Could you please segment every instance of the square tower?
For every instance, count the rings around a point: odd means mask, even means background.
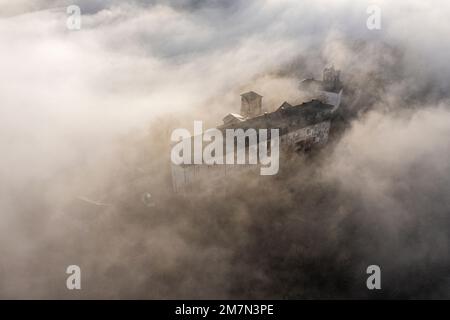
[[[241,115],[248,118],[252,118],[262,114],[262,98],[264,97],[252,91],[251,91],[241,95]]]

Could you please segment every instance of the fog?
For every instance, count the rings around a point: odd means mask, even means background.
[[[0,1],[0,142],[1,152],[0,169],[0,298],[9,298],[367,298],[449,298],[450,129],[450,68],[447,62],[450,6],[446,1],[299,1],[168,1]],[[280,164],[281,174],[269,180],[249,176],[227,182],[227,193],[208,187],[184,198],[172,193],[170,177],[170,132],[179,126],[192,130],[193,120],[200,120],[213,127],[229,112],[239,112],[241,93],[249,89],[264,95],[263,105],[270,112],[286,101],[302,99],[297,84],[303,77],[320,77],[324,66],[333,64],[340,69],[346,86],[361,96],[356,104],[348,103],[341,129],[331,143],[312,158],[300,156]],[[366,268],[373,263],[382,268],[382,292],[371,292],[366,289]],[[82,291],[67,291],[65,268],[73,263],[82,269]],[[78,4],[82,12],[82,30],[67,30],[67,5]],[[368,30],[366,8],[372,3],[381,6],[382,30]],[[151,193],[155,206],[141,201],[144,192]]]

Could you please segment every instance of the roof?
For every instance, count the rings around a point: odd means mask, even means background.
[[[269,128],[280,128],[284,132],[318,123],[332,118],[333,105],[323,103],[318,100],[313,100],[299,105],[293,106],[287,103],[283,103],[276,111],[269,113],[265,113],[262,115],[242,121],[236,121],[224,124],[220,129],[235,129],[239,128],[246,129],[252,128],[256,129]]]
[[[231,113],[227,114],[230,115],[236,118],[243,119],[245,119],[245,117],[239,114],[235,113]]]
[[[242,115],[234,113],[230,113],[224,117],[223,120],[225,124],[230,124],[230,123],[243,121],[246,119]]]
[[[278,110],[292,107],[292,105],[285,101],[278,109]]]
[[[260,98],[264,97],[262,96],[257,93],[253,91],[251,91],[241,94],[241,97],[252,99],[256,98]]]

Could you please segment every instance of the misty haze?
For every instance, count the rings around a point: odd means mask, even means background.
[[[127,0],[0,0],[0,299],[450,299],[450,5],[449,1],[251,0]],[[259,166],[220,165],[176,166],[171,162],[172,133],[181,127],[192,131],[194,121],[202,121],[205,129],[275,129],[280,131],[279,170],[268,176],[261,175]],[[73,264],[81,269],[81,290],[68,290],[66,269]],[[368,266],[381,267],[381,289],[368,290]],[[371,19],[370,5],[380,9],[380,24]],[[79,26],[72,13],[66,10],[70,5],[80,9]]]

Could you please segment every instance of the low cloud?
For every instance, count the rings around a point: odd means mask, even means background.
[[[0,1],[1,71],[0,144],[2,151],[0,175],[0,251],[3,257],[0,266],[0,298],[251,298],[372,297],[365,287],[365,268],[372,263],[382,266],[384,295],[393,298],[448,297],[449,163],[448,133],[450,129],[449,98],[450,68],[447,62],[450,5],[444,1],[374,1],[382,10],[382,30],[370,31],[366,27],[368,1],[261,1],[93,1],[19,1],[12,3]],[[254,178],[232,182],[227,197],[205,190],[188,201],[172,196],[168,169],[170,130],[176,126],[191,127],[194,118],[216,126],[225,114],[239,111],[239,93],[252,89],[263,95],[265,107],[271,111],[283,102],[299,99],[298,80],[310,76],[320,77],[321,68],[330,63],[342,70],[344,82],[360,97],[356,104],[349,103],[343,133],[312,160],[301,158],[286,164],[280,177],[263,186]],[[83,291],[76,294],[65,289],[66,266],[79,263],[83,273]],[[66,6],[77,3],[83,12],[81,31],[71,31],[66,29]],[[158,206],[151,209],[141,205],[144,190],[152,193]],[[98,207],[79,199],[87,196],[107,205]]]

